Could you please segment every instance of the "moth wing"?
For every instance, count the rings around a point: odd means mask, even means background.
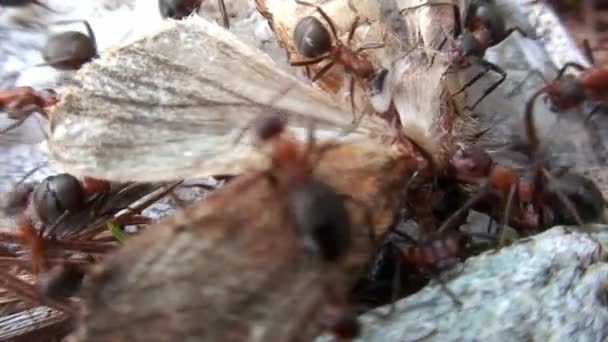
[[[66,172],[117,181],[163,181],[220,174],[234,174],[266,162],[266,157],[246,138],[235,144],[235,139],[254,119],[264,115],[280,113],[287,117],[290,127],[303,131],[313,120],[319,137],[336,137],[348,131],[347,137],[362,137],[381,132],[383,124],[367,116],[356,129],[349,130],[353,117],[334,99],[304,82],[280,70],[268,56],[238,40],[232,33],[202,18],[193,17],[184,21],[170,21],[156,34],[111,52],[84,67],[75,78],[75,84],[66,91],[60,103],[50,111],[50,136],[47,146],[49,154]]]

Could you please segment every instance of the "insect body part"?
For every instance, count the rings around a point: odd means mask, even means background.
[[[321,315],[320,320],[322,326],[333,334],[336,338],[350,340],[359,336],[361,331],[361,327],[356,315],[346,308],[342,306],[333,305],[329,305]]]
[[[546,93],[546,100],[549,102],[551,110],[555,112],[567,110],[580,106],[586,100],[594,100],[597,104],[595,107],[587,116],[586,120],[589,120],[594,113],[599,109],[606,106],[605,98],[608,93],[608,69],[599,67],[592,67],[588,68],[576,63],[566,63],[559,72],[557,77],[551,82],[544,87],[535,92],[528,101],[527,106],[532,109],[537,97]],[[577,76],[565,73],[568,68],[572,68],[583,72]]]
[[[81,209],[86,205],[88,197],[93,193],[106,191],[109,186],[106,181],[87,179],[82,182],[70,174],[64,173],[48,177],[36,186],[33,192],[32,197],[34,208],[41,221],[46,224],[55,223],[65,212],[75,212]]]
[[[274,146],[272,154],[272,179],[277,181],[279,187],[286,189],[288,196],[290,213],[296,224],[297,230],[302,237],[305,249],[316,255],[320,256],[323,261],[334,262],[346,253],[350,244],[350,221],[343,198],[333,189],[328,185],[312,176],[312,170],[314,162],[310,160],[311,156],[310,149],[314,142],[310,140],[307,150],[303,150],[298,143],[282,136],[286,128],[286,123],[284,119],[278,116],[270,116],[261,119],[254,124],[258,138],[264,141],[274,140]]]
[[[302,55],[309,58],[316,58],[328,53],[331,50],[333,42],[329,32],[317,18],[313,16],[307,16],[299,21],[295,28],[293,37],[296,49]]]
[[[177,20],[183,19],[195,13],[200,9],[203,0],[158,0],[160,15],[165,19],[169,18]],[[222,17],[222,20],[224,28],[228,29],[230,28],[229,19],[224,1],[225,0],[218,0],[218,8]]]
[[[346,72],[352,76],[349,87],[351,103],[351,108],[354,114],[354,80],[360,82],[363,87],[367,87],[367,81],[375,75],[375,68],[369,60],[359,53],[365,50],[380,48],[385,45],[381,43],[375,44],[367,44],[355,50],[351,49],[350,45],[355,32],[360,23],[357,16],[351,27],[346,42],[342,42],[338,37],[335,25],[331,19],[321,7],[305,2],[296,0],[296,3],[307,6],[314,7],[329,25],[330,31],[316,18],[311,16],[305,17],[299,21],[294,30],[294,44],[299,54],[309,58],[305,60],[289,62],[293,66],[304,66],[316,64],[326,60],[330,60],[310,79],[314,82],[320,78],[336,64],[343,65]]]
[[[544,198],[544,203],[547,209],[542,212],[551,217],[544,218],[545,222],[553,224],[573,225],[578,223],[569,211],[559,197],[558,191],[564,194],[574,206],[581,220],[585,223],[603,221],[603,215],[606,204],[602,194],[597,185],[591,180],[579,174],[569,171],[558,172],[553,174],[553,181],[548,184]]]
[[[159,0],[158,4],[159,6],[160,13],[163,18],[169,18],[179,20],[189,16],[197,11],[201,7],[202,0]]]
[[[344,200],[328,185],[318,180],[312,179],[299,185],[290,193],[291,206],[295,220],[304,238],[304,245],[310,250],[321,256],[323,261],[334,262],[347,252],[350,245],[350,220],[344,204]]]
[[[80,288],[85,274],[83,269],[80,266],[68,264],[64,264],[55,267],[39,276],[37,280],[39,288],[44,295],[52,299],[61,299],[68,298],[75,295]]]
[[[46,64],[60,70],[77,70],[84,64],[89,62],[94,58],[98,57],[98,53],[96,39],[93,31],[89,23],[86,21],[81,21],[86,28],[87,34],[75,31],[68,31],[52,35],[48,40],[43,52],[43,57]],[[56,24],[66,24],[74,21],[61,21]]]
[[[500,78],[484,91],[470,109],[474,109],[483,99],[497,88],[506,78],[506,72],[498,66],[484,59],[486,50],[498,44],[508,37],[512,32],[517,31],[526,37],[529,37],[521,28],[517,27],[506,29],[505,21],[497,6],[493,0],[472,0],[467,9],[464,22],[461,22],[459,6],[453,3],[441,2],[426,3],[403,9],[402,12],[419,8],[423,6],[439,6],[452,5],[454,13],[454,22],[456,26],[454,30],[454,39],[448,50],[448,55],[451,65],[458,69],[466,69],[475,63],[485,69],[470,79],[454,96],[462,92],[482,77],[489,71],[493,71],[499,74]]]
[[[0,130],[0,134],[7,132],[19,126],[34,112],[40,113],[46,117],[46,113],[45,108],[56,104],[59,100],[55,91],[51,89],[45,89],[37,91],[30,87],[24,86],[8,89],[0,90],[0,110],[8,112],[8,117],[17,121],[3,129]]]
[[[459,262],[464,249],[471,240],[469,235],[458,232],[454,232],[441,236],[434,234],[429,235],[416,246],[409,247],[406,251],[405,258],[408,262],[424,270],[435,272],[439,272],[447,270],[451,268]]]

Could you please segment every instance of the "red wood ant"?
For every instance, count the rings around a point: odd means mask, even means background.
[[[33,189],[32,195],[33,207],[41,221],[45,224],[55,223],[65,214],[69,212],[74,212],[86,207],[88,201],[92,195],[107,192],[110,186],[107,181],[85,177],[82,182],[70,174],[64,173],[48,177]]]
[[[375,69],[372,63],[360,54],[362,51],[384,47],[384,43],[372,43],[366,44],[353,51],[350,46],[356,30],[360,23],[357,16],[351,27],[345,43],[338,38],[336,26],[333,21],[321,7],[304,1],[296,0],[297,4],[314,7],[330,27],[331,34],[318,18],[311,16],[306,16],[299,21],[294,30],[294,44],[298,53],[308,59],[289,62],[293,66],[306,66],[316,64],[326,60],[330,60],[310,79],[314,82],[324,75],[336,64],[344,65],[345,70],[351,77],[349,87],[351,107],[353,114],[355,110],[354,95],[355,86],[354,81],[356,80],[366,86],[366,82],[374,76]],[[354,121],[358,121],[355,116]]]
[[[34,112],[40,113],[46,117],[45,108],[56,104],[59,100],[55,91],[51,89],[46,89],[37,91],[30,87],[24,86],[4,90],[0,90],[0,109],[7,112],[9,118],[18,121],[1,130],[0,134],[5,133],[19,126]]]
[[[328,263],[338,262],[347,252],[351,244],[351,221],[345,205],[345,200],[349,198],[339,194],[329,185],[322,181],[314,178],[312,174],[318,161],[326,151],[335,145],[330,144],[323,146],[313,153],[314,141],[313,128],[309,129],[308,143],[305,148],[299,143],[284,136],[286,128],[285,120],[279,116],[271,116],[254,123],[257,135],[260,140],[274,143],[271,155],[272,166],[266,175],[288,199],[288,214],[295,224],[297,232],[302,238],[304,249],[313,255],[319,256],[322,261]],[[321,324],[338,338],[354,338],[359,334],[360,328],[356,317],[341,305],[330,305],[321,316]],[[334,303],[339,296],[332,296],[331,285],[326,284],[326,293]],[[372,243],[374,239],[370,216],[368,220]]]
[[[19,185],[15,191],[9,196],[8,202],[2,209],[7,214],[15,215],[23,213],[29,205],[32,209],[36,217],[42,224],[42,228],[39,234],[41,238],[46,233],[52,236],[55,229],[69,213],[75,213],[92,206],[98,199],[109,191],[111,185],[106,181],[85,177],[82,182],[70,174],[65,173],[47,177],[40,183]]]
[[[474,61],[484,69],[472,78],[458,91],[454,95],[458,95],[486,74],[490,70],[500,74],[500,78],[484,91],[480,98],[472,105],[471,110],[475,108],[482,100],[496,89],[506,78],[507,74],[501,67],[484,59],[486,50],[500,43],[516,30],[526,37],[530,36],[519,27],[507,29],[505,21],[497,6],[493,0],[472,0],[466,11],[464,24],[461,19],[459,6],[452,2],[432,2],[402,9],[401,13],[425,6],[441,6],[448,5],[452,6],[455,26],[453,34],[454,40],[448,50],[448,57],[451,65],[457,69],[465,69],[470,67]],[[445,39],[440,45],[440,49],[446,43]]]
[[[511,214],[511,210],[515,209],[514,216],[524,225],[533,227],[537,226],[536,218],[529,211],[529,206],[532,202],[532,185],[522,180],[514,171],[503,166],[495,162],[485,150],[477,146],[470,146],[456,152],[451,161],[455,174],[456,179],[466,182],[479,184],[480,188],[478,196],[473,197],[478,201],[484,198],[493,200],[492,210],[499,206],[504,210],[504,215],[500,221],[499,231],[503,224],[508,224]]]
[[[587,122],[598,110],[607,105],[604,99],[608,93],[608,69],[600,67],[586,67],[578,63],[568,62],[560,69],[556,78],[545,86],[533,93],[526,105],[526,108],[533,108],[536,98],[545,93],[550,104],[550,108],[553,112],[568,110],[580,106],[585,100],[590,99],[597,103],[585,119]],[[565,73],[568,68],[572,68],[583,72],[577,76]]]
[[[302,236],[305,249],[313,254],[320,255],[322,260],[330,262],[336,261],[347,251],[350,244],[350,220],[345,206],[343,197],[325,183],[312,177],[313,169],[324,150],[319,151],[315,161],[313,158],[312,149],[314,145],[314,138],[311,128],[308,144],[304,152],[300,143],[285,137],[286,123],[281,116],[271,116],[262,119],[254,124],[258,138],[265,142],[274,142],[274,146],[271,154],[272,166],[267,174],[273,183],[288,194],[290,214],[295,221],[298,233]]]
[[[84,64],[89,62],[94,58],[98,58],[98,52],[96,40],[94,33],[89,23],[85,20],[79,21],[68,20],[55,22],[55,24],[67,24],[77,22],[82,22],[86,28],[87,34],[76,31],[69,31],[56,34],[50,36],[43,51],[43,57],[45,61],[44,65],[48,65],[61,70],[77,70]]]
[[[189,16],[199,10],[203,0],[158,0],[160,14],[164,18],[169,18],[179,20]],[[222,19],[223,25],[226,29],[230,29],[229,20],[224,0],[218,0],[218,6]]]

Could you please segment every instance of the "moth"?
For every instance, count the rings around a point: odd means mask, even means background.
[[[401,203],[401,189],[418,165],[420,155],[385,142],[386,124],[381,118],[368,116],[353,128],[350,115],[337,100],[279,69],[269,57],[239,41],[235,36],[203,18],[193,17],[181,22],[169,21],[157,34],[111,52],[85,66],[58,105],[50,109],[50,131],[47,145],[51,157],[61,168],[72,173],[116,181],[164,181],[220,174],[242,174],[198,205],[180,212],[129,241],[92,272],[82,291],[82,314],[76,336],[80,340],[153,340],[196,339],[234,341],[308,341],[319,331],[320,312],[328,301],[326,287],[339,298],[345,296],[375,248],[368,229],[379,239],[391,224]],[[358,205],[348,205],[354,243],[344,258],[330,266],[305,253],[292,221],[284,219],[287,201],[264,174],[271,167],[265,146],[259,146],[249,133],[254,118],[280,112],[289,124],[293,140],[312,134],[317,142],[309,147],[314,151],[333,145],[313,167],[315,176]],[[369,224],[363,212],[371,213]]]
[[[116,181],[166,181],[222,174],[243,174],[197,206],[181,212],[127,242],[123,248],[95,269],[83,291],[83,313],[76,336],[82,340],[164,340],[171,339],[307,341],[319,331],[318,317],[328,300],[325,289],[330,286],[338,297],[345,295],[366,265],[374,249],[363,212],[372,212],[371,227],[377,239],[386,234],[402,204],[402,191],[410,176],[426,166],[419,150],[411,146],[391,143],[399,133],[388,119],[366,114],[356,127],[338,92],[322,92],[308,83],[283,72],[271,58],[241,42],[236,36],[203,18],[193,17],[181,22],[167,21],[156,34],[108,53],[79,70],[72,87],[63,94],[60,102],[49,110],[50,128],[47,150],[52,158],[65,172]],[[348,207],[356,241],[343,260],[328,266],[304,252],[292,223],[282,220],[287,201],[262,174],[272,167],[264,146],[258,146],[249,131],[254,119],[277,112],[284,116],[295,140],[312,133],[308,128],[314,122],[312,151],[334,144],[313,167],[315,176],[366,209]],[[415,100],[411,108],[430,118],[424,124],[408,121],[431,142],[438,135],[450,137],[454,113],[445,97],[435,96],[443,91],[441,68],[407,80],[407,73],[420,67],[434,67],[425,54],[398,54],[399,46],[386,49],[396,54],[373,62],[390,67],[389,82],[378,87],[394,107]],[[370,12],[374,2],[349,6],[353,15]],[[414,80],[420,83],[399,102],[403,86]],[[448,140],[437,139],[437,156],[449,150]],[[378,11],[368,25],[385,25]]]

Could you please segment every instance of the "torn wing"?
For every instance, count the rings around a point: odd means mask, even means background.
[[[315,122],[317,137],[337,137],[349,132],[348,137],[368,137],[381,133],[382,123],[366,117],[356,129],[351,128],[352,115],[326,94],[280,70],[268,56],[238,40],[233,34],[202,18],[193,18],[179,22],[170,21],[156,34],[107,54],[83,68],[75,80],[76,84],[65,93],[61,101],[50,113],[51,124],[48,148],[51,157],[67,172],[117,181],[163,181],[201,176],[239,173],[248,168],[265,163],[265,156],[252,146],[250,134],[236,145],[234,140],[252,120],[263,115],[280,113],[286,115],[291,128],[304,128]]]

